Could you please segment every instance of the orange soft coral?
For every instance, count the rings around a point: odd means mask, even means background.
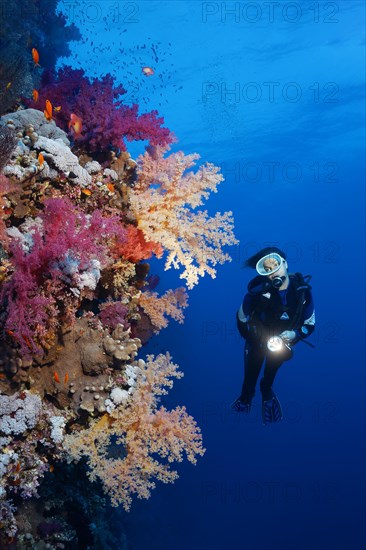
[[[86,456],[91,470],[89,476],[93,481],[98,478],[102,481],[105,491],[110,495],[113,506],[121,504],[128,511],[134,494],[139,498],[149,498],[156,479],[165,483],[172,482],[178,478],[178,473],[170,468],[170,463],[175,461],[182,462],[184,455],[192,463],[196,463],[198,455],[202,456],[205,451],[202,446],[202,435],[193,418],[187,414],[185,407],[178,407],[170,412],[164,407],[158,407],[159,396],[168,393],[166,388],[171,388],[173,384],[172,378],[182,378],[182,374],[167,352],[166,356],[161,354],[155,358],[151,355],[147,356],[147,362],[139,361],[140,372],[136,390],[128,399],[127,403],[120,405],[84,430],[66,437],[65,448],[74,460],[79,460],[82,456]],[[109,452],[112,440],[115,446],[113,453]],[[163,462],[156,460],[160,456]]]
[[[151,258],[152,254],[155,254],[159,259],[163,253],[163,249],[161,245],[151,241],[147,242],[142,231],[134,226],[130,224],[127,228],[127,237],[126,242],[120,244],[114,249],[115,254],[121,256],[131,262],[136,263]]]
[[[139,304],[143,309],[150,319],[156,333],[157,333],[163,328],[167,328],[168,322],[167,315],[180,323],[183,323],[184,317],[182,309],[188,306],[188,295],[183,286],[175,290],[168,290],[163,296],[159,297],[157,293],[148,291],[142,292],[139,298]]]
[[[163,158],[168,148],[157,147],[152,154],[148,152],[138,158],[138,177],[130,197],[131,207],[138,222],[138,226],[143,232],[146,240],[152,240],[160,244],[168,253],[165,269],[172,267],[178,269],[182,266],[184,270],[180,277],[187,280],[187,288],[192,288],[198,281],[198,277],[207,273],[214,278],[216,274],[215,265],[230,260],[230,256],[222,251],[222,246],[237,244],[233,231],[232,212],[218,213],[211,218],[206,211],[194,211],[211,193],[217,191],[217,186],[223,179],[218,167],[210,163],[200,166],[196,173],[188,171],[200,157],[196,154],[185,156],[183,152],[178,152]]]

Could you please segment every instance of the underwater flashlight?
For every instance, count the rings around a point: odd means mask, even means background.
[[[275,352],[279,351],[283,348],[284,344],[284,343],[281,337],[277,336],[272,336],[267,342],[267,347],[271,352]]]
[[[283,361],[287,361],[292,357],[293,353],[292,349],[288,342],[286,342],[279,336],[273,336],[268,339],[267,343],[267,347],[270,352],[279,353]]]

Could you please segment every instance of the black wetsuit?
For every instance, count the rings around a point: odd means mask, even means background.
[[[264,374],[261,383],[262,394],[264,399],[269,394],[278,370],[283,363],[283,359],[275,353],[270,352],[267,348],[267,339],[288,330],[294,330],[297,338],[290,344],[294,344],[301,340],[307,338],[313,331],[315,327],[315,311],[310,287],[303,288],[303,280],[296,275],[289,274],[290,281],[287,289],[280,291],[272,287],[266,277],[259,276],[249,283],[248,288],[249,292],[245,296],[242,305],[237,313],[237,324],[240,333],[246,341],[244,356],[244,379],[241,396],[241,400],[245,403],[250,402],[255,393],[256,384],[264,361],[265,361]],[[302,308],[298,308],[299,301],[303,302]]]

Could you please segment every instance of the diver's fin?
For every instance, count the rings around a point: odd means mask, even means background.
[[[243,402],[240,396],[231,404],[231,408],[236,411],[238,412],[242,412],[247,414],[250,412],[251,406],[251,402]]]
[[[283,415],[281,405],[278,399],[273,392],[273,396],[268,400],[262,400],[262,419],[264,426],[272,423],[279,422],[283,419]]]

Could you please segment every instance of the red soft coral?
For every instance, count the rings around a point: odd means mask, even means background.
[[[163,249],[161,245],[152,241],[146,241],[143,232],[139,229],[132,225],[127,226],[127,237],[126,242],[120,243],[116,246],[114,251],[116,255],[120,255],[131,262],[136,263],[151,258],[152,254],[155,254],[159,259],[163,253]]]

